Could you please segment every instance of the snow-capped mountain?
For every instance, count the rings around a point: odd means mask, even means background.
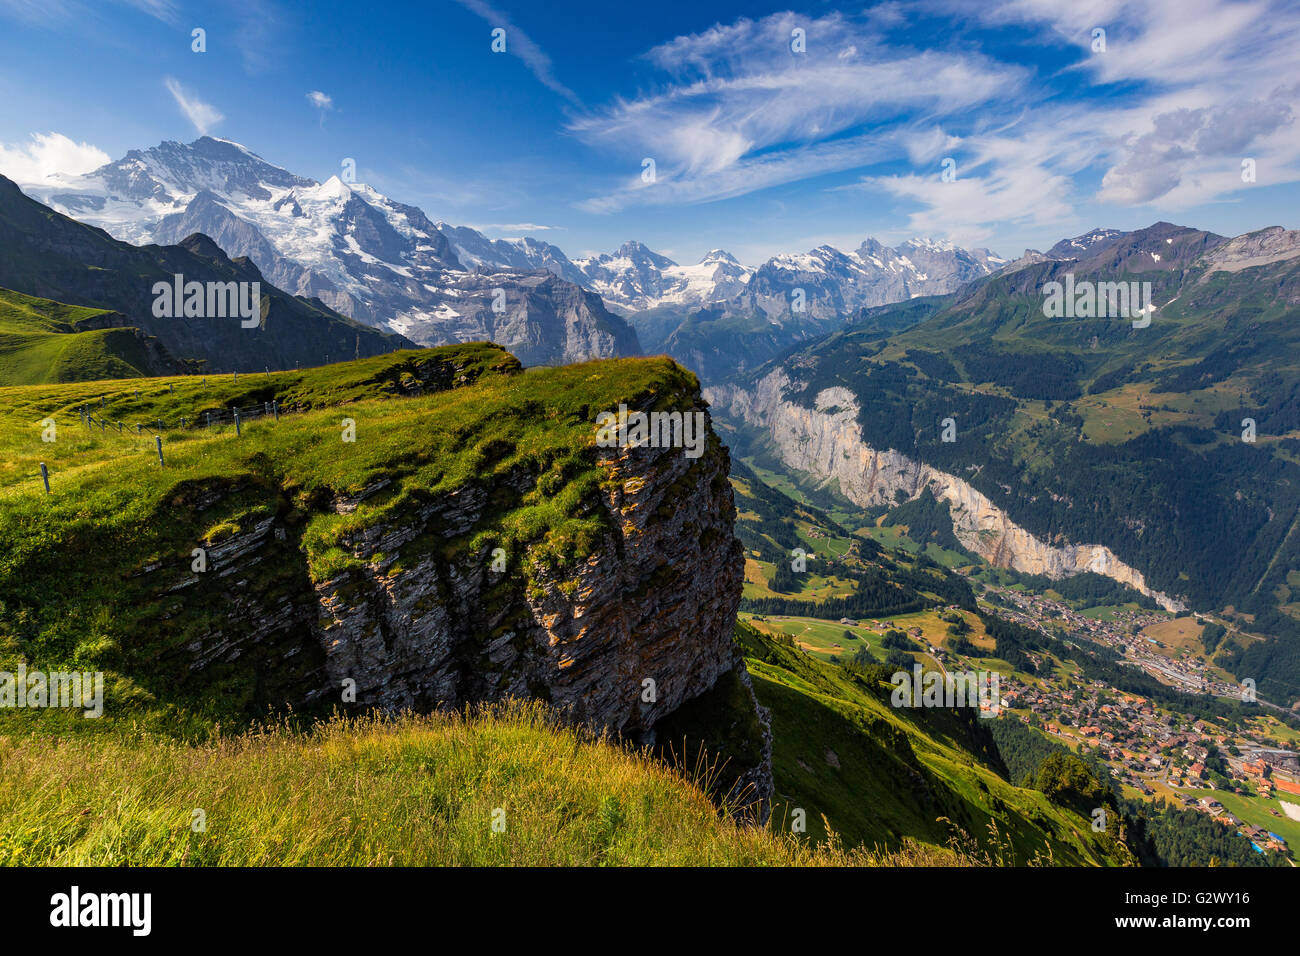
[[[458,260],[467,268],[496,269],[547,270],[567,280],[588,288],[587,277],[559,248],[549,243],[529,237],[492,240],[470,227],[450,225],[440,221],[435,226],[448,241]]]
[[[682,281],[680,301],[684,304],[694,301],[704,303],[727,300],[740,293],[752,275],[752,270],[745,268],[729,253],[719,248],[709,252],[695,266],[676,266],[671,272]]]
[[[626,242],[615,252],[571,261],[557,246],[530,237],[491,240],[472,228],[437,224],[461,262],[475,267],[545,269],[600,295],[610,309],[625,315],[670,305],[692,308],[731,298],[741,292],[751,273],[725,250],[712,250],[695,265],[683,266],[635,241]]]
[[[915,238],[891,248],[871,238],[849,253],[824,245],[805,253],[777,255],[751,270],[720,248],[693,265],[682,265],[631,240],[612,253],[572,260],[556,245],[530,237],[491,239],[473,228],[431,221],[420,209],[391,200],[371,187],[331,177],[323,183],[291,173],[232,141],[205,137],[189,144],[168,142],[129,154],[88,174],[23,185],[29,195],[131,243],[176,243],[197,232],[209,236],[232,257],[248,256],[271,282],[291,293],[317,299],[349,317],[402,334],[423,345],[486,337],[509,347],[528,365],[640,352],[637,334],[618,314],[633,316],[648,347],[659,348],[690,315],[706,310],[715,317],[735,316],[760,325],[790,326],[791,335],[815,334],[848,319],[856,310],[925,295],[949,292],[1008,264],[985,249],[966,250],[949,243]],[[1113,237],[1099,231],[1075,241],[1100,243]]]
[[[86,175],[23,185],[28,194],[75,218],[99,226],[118,238],[135,244],[177,242],[196,231],[209,236],[232,257],[248,256],[274,284],[292,293],[317,298],[346,316],[397,332],[425,345],[488,338],[501,343],[530,365],[639,353],[635,332],[595,297],[559,274],[549,274],[525,256],[516,263],[462,263],[447,236],[418,208],[395,202],[368,186],[332,177],[322,183],[290,173],[234,142],[204,136],[190,145],[170,142],[145,150],[137,150]],[[537,262],[546,259],[546,251],[534,251]]]
[[[1112,229],[1098,228],[1077,237],[1061,240],[1049,249],[1045,255],[1051,259],[1078,259],[1100,249],[1126,234],[1121,231]]]
[[[751,273],[725,250],[712,250],[695,266],[683,266],[664,256],[653,252],[640,242],[628,240],[612,254],[602,254],[574,262],[586,277],[588,287],[601,294],[609,304],[629,312],[638,312],[666,305],[694,307],[730,298],[741,290]]]
[[[891,248],[869,237],[854,251],[847,253],[825,244],[806,253],[775,256],[759,267],[731,309],[754,308],[775,319],[785,315],[797,319],[799,311],[817,319],[845,316],[859,308],[878,306],[919,296],[951,292],[964,283],[993,272],[1007,262],[986,249],[966,250],[950,243],[914,238]]]
[[[727,302],[728,311],[753,307],[772,317],[791,311],[791,297],[795,289],[803,289],[804,311],[819,319],[922,295],[946,293],[967,282],[997,270],[1007,262],[985,249],[966,250],[946,242],[913,238],[892,249],[870,238],[848,254],[825,244],[804,254],[783,254],[771,258],[756,269],[746,268],[725,250],[712,250],[695,265],[682,265],[636,241],[627,241],[614,252],[570,261],[556,246],[530,239],[490,240],[470,228],[440,226],[461,261],[481,266],[546,268],[600,294],[610,308],[629,315],[672,306],[679,313]]]

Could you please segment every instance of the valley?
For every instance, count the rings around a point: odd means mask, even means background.
[[[35,198],[0,180],[0,334],[0,665],[4,673],[101,675],[104,716],[92,719],[0,685],[0,757],[18,770],[0,790],[0,860],[57,863],[313,864],[415,863],[1087,866],[1294,865],[1300,654],[1295,525],[1300,522],[1300,430],[1292,409],[1300,368],[1290,356],[1300,238],[1275,228],[1235,239],[1162,223],[1139,231],[1098,230],[1016,261],[927,239],[780,255],[749,269],[721,249],[685,268],[637,243],[576,260],[538,240],[489,240],[356,184],[299,178],[227,140],[149,149]],[[39,791],[51,742],[78,749],[83,766],[136,768],[102,784],[156,802],[195,760],[210,768],[182,788],[231,829],[212,841],[184,833],[184,807],[121,808],[66,825]],[[1075,275],[1148,283],[1158,307],[1147,324],[1042,308],[1047,286]],[[994,706],[897,706],[894,675],[996,675]],[[302,839],[267,821],[246,784],[254,772],[311,795],[292,817]],[[147,292],[184,283],[251,296],[236,312],[209,314],[201,296],[168,315]],[[359,754],[381,817],[326,791],[343,753]],[[519,839],[483,843],[474,828],[503,813]],[[446,837],[430,842],[410,794],[426,794]],[[95,777],[69,778],[66,801],[94,806]],[[126,855],[111,834],[137,834]]]

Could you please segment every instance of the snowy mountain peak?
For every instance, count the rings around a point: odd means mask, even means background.
[[[30,196],[131,243],[177,243],[199,232],[232,257],[247,256],[272,284],[293,294],[315,298],[356,320],[397,331],[422,344],[489,339],[502,343],[529,365],[639,352],[634,331],[576,285],[581,275],[558,249],[535,241],[514,245],[497,241],[496,250],[514,256],[509,275],[501,275],[490,242],[473,230],[464,230],[460,248],[485,243],[491,254],[479,259],[468,250],[462,262],[448,237],[455,227],[435,226],[421,210],[389,199],[371,187],[332,176],[322,183],[293,174],[232,141],[203,136],[190,144],[169,142],[134,151],[85,175],[27,187]],[[497,289],[505,289],[507,310],[503,318],[493,307]],[[471,272],[486,264],[499,272],[489,277]]]
[[[333,197],[343,199],[351,198],[352,188],[336,175],[332,175],[314,191],[321,197]]]
[[[900,244],[900,248],[913,248],[939,252],[954,252],[958,247],[948,240],[938,240],[922,237],[913,237]]]

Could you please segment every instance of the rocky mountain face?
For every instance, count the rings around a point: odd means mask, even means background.
[[[258,371],[320,364],[327,361],[376,355],[414,345],[409,339],[351,321],[319,301],[292,296],[274,286],[247,257],[231,258],[215,243],[203,235],[192,235],[178,245],[136,247],[60,214],[25,196],[15,184],[0,176],[0,286],[47,299],[116,311],[158,342],[175,360],[201,360],[210,371]],[[239,317],[155,316],[155,282],[171,284],[178,273],[188,282],[259,283],[261,298],[257,326],[244,328]]]
[[[432,321],[399,319],[389,323],[420,342],[436,344],[489,340],[504,346],[528,365],[558,365],[600,357],[640,355],[641,349],[634,329],[606,311],[599,297],[546,271],[516,272],[509,270],[476,271],[471,273],[447,273],[443,279],[448,297]]]
[[[639,353],[634,333],[598,299],[557,291],[552,304],[552,285],[539,292],[539,282],[515,278],[514,271],[552,272],[571,283],[575,274],[559,251],[528,239],[518,251],[501,246],[475,257],[473,236],[453,232],[470,262],[461,263],[448,236],[418,208],[393,201],[372,188],[334,176],[322,183],[292,174],[233,142],[204,137],[190,144],[168,143],[137,151],[88,174],[29,185],[30,193],[57,209],[133,243],[172,243],[196,232],[212,237],[231,257],[248,257],[270,281],[294,294],[316,299],[360,322],[402,334],[422,345],[435,345],[478,337],[498,325],[508,327],[515,337],[499,340],[527,362],[568,361]],[[479,264],[498,278],[493,286],[466,279]],[[576,322],[585,327],[557,342],[547,338],[556,329],[567,329]],[[568,351],[574,345],[620,351]],[[483,321],[485,308],[506,319]]]
[[[784,370],[774,370],[757,381],[751,389],[725,384],[705,391],[710,402],[736,421],[762,431],[785,466],[827,483],[834,483],[847,498],[863,508],[895,505],[901,491],[907,501],[918,497],[927,487],[937,500],[949,503],[955,534],[964,547],[996,566],[1057,578],[1088,571],[1108,576],[1152,597],[1169,611],[1182,610],[1182,602],[1148,587],[1141,572],[1121,562],[1107,546],[1041,540],[1014,522],[1004,511],[966,481],[894,450],[873,448],[863,441],[856,398],[847,388],[833,387],[818,391],[810,408],[784,399],[792,378]]]
[[[1208,267],[1207,278],[1215,272],[1235,272],[1289,259],[1300,255],[1300,230],[1287,230],[1279,225],[1235,237],[1217,245],[1205,254],[1203,260]]]

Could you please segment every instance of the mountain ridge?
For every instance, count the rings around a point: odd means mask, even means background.
[[[26,186],[35,197],[132,243],[170,243],[196,232],[211,236],[234,257],[249,257],[273,283],[295,294],[316,299],[359,322],[398,333],[422,346],[491,338],[512,349],[527,364],[551,364],[641,353],[634,329],[606,309],[600,298],[583,295],[569,283],[520,282],[514,272],[526,261],[485,263],[490,283],[458,259],[446,235],[418,208],[393,200],[369,186],[334,175],[320,183],[271,164],[247,148],[230,141],[203,137],[188,145],[169,141],[145,150],[136,150],[89,173]]]

